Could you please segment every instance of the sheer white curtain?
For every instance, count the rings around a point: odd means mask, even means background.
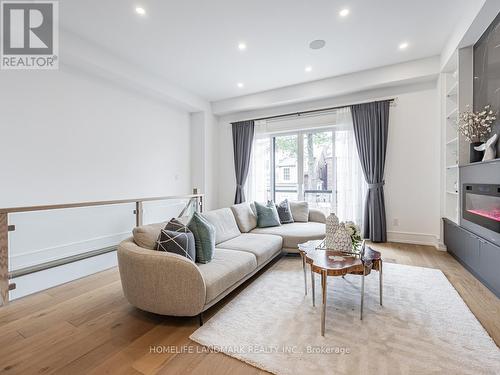
[[[336,111],[337,120],[337,124],[334,136],[335,155],[337,174],[336,178],[337,184],[335,191],[336,197],[336,206],[334,210],[341,221],[352,221],[361,226],[363,216],[364,198],[367,191],[367,187],[361,167],[356,145],[350,108],[344,108]]]
[[[272,199],[271,192],[271,146],[272,138],[267,128],[267,121],[255,121],[253,148],[249,173],[246,186],[246,194],[249,202],[257,201],[260,202],[264,202]]]

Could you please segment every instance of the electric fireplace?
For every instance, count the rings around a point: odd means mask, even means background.
[[[463,184],[463,190],[462,213],[464,219],[468,220],[493,231],[500,233],[500,185],[488,184]]]

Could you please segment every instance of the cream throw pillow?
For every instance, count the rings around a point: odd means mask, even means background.
[[[242,203],[238,204],[232,206],[231,209],[233,213],[240,231],[243,233],[247,233],[257,227],[257,217],[253,210],[252,211],[251,205],[247,202]]]
[[[309,218],[309,209],[308,202],[302,201],[298,201],[300,202],[289,202],[294,222],[308,222]]]

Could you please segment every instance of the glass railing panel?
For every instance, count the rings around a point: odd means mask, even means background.
[[[135,224],[134,204],[111,205],[16,213],[9,214],[9,223],[15,225],[16,230],[9,233],[9,270],[15,270],[63,258],[90,251],[115,245],[125,238],[129,237]]]
[[[182,214],[184,220],[188,220],[193,213],[196,207],[196,199],[173,199],[157,201],[149,201],[143,203],[143,224],[159,223],[160,222],[168,221],[173,218],[177,218]]]

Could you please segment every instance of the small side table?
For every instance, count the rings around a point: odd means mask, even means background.
[[[316,240],[298,245],[302,259],[304,275],[305,294],[307,295],[307,279],[306,264],[309,264],[311,268],[312,300],[313,306],[315,306],[315,289],[314,274],[317,273],[321,275],[322,294],[321,333],[324,337],[325,329],[327,294],[327,276],[344,276],[347,274],[353,274],[362,276],[361,281],[361,296],[360,317],[361,321],[363,317],[364,289],[365,276],[369,274],[372,269],[379,270],[379,282],[380,304],[382,306],[382,261],[380,253],[370,248],[365,247],[361,257],[348,255],[339,251],[318,249],[316,248],[321,244],[322,240]]]

